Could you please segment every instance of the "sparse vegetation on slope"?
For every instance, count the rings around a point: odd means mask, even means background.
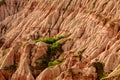
[[[59,61],[55,60],[56,61],[51,61],[48,63],[48,67],[52,67],[58,65],[59,65],[63,62],[61,61]]]
[[[56,59],[60,56],[63,51],[62,48],[62,44],[63,44],[60,40],[65,38],[68,36],[57,36],[59,37],[52,38],[48,38],[38,39],[34,41],[37,42],[43,42],[48,44],[48,50],[46,54],[46,55],[41,56],[37,61],[36,59],[36,65],[34,68],[32,65],[32,68],[37,69],[44,69],[48,67],[57,65],[61,63],[60,61],[56,61]]]

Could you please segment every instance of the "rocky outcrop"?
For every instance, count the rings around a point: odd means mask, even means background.
[[[1,13],[0,17],[0,21],[4,20],[6,18],[15,14],[20,11],[26,6],[27,6],[29,0],[1,0],[0,3],[0,15]]]
[[[119,80],[119,69],[120,60],[119,51],[120,45],[119,47],[120,39],[119,41],[120,35],[120,16],[119,12],[120,2],[119,0],[6,0],[0,4],[0,62],[0,80],[97,80],[102,79],[110,80],[112,79]]]

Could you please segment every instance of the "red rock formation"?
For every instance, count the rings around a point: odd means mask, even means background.
[[[117,74],[115,73],[119,71],[120,59],[119,51],[120,47],[120,39],[119,41],[120,34],[119,29],[120,31],[120,1],[118,0],[5,0],[4,3],[0,3],[0,61],[0,80],[98,80],[105,75],[109,75],[105,79],[111,80],[115,79],[116,80],[120,80],[119,73]]]

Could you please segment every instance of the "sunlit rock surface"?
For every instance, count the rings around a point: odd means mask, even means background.
[[[120,80],[120,71],[119,73],[120,67],[120,0],[0,0],[0,80],[98,80],[105,77],[106,80]]]

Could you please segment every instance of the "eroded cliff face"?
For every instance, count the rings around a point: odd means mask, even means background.
[[[0,21],[4,20],[5,18],[13,15],[14,17],[14,13],[15,14],[20,11],[26,6],[27,6],[27,5],[29,1],[30,0],[0,0]]]
[[[119,33],[120,27],[120,0],[5,0],[4,3],[0,4],[0,62],[0,80],[98,80],[102,78],[109,80],[120,80],[119,74],[120,68],[120,31]]]

